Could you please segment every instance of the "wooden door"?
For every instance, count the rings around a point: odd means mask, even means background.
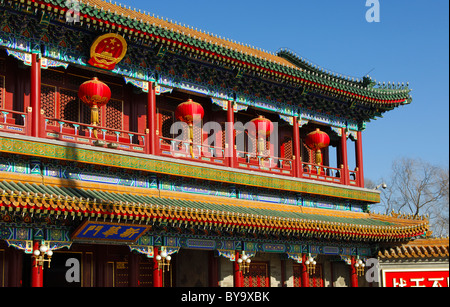
[[[250,268],[248,273],[244,274],[243,279],[244,277],[244,287],[270,287],[269,262],[255,262],[250,264]]]

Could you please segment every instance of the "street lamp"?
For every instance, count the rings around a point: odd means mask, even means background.
[[[358,259],[354,265],[356,269],[358,277],[359,276],[363,276],[365,271],[365,266],[364,262],[360,259],[359,260]]]
[[[387,184],[385,183],[383,183],[379,185],[375,188],[375,190],[379,190],[380,187],[383,187],[381,188],[386,189],[387,188]]]
[[[307,272],[311,275],[315,274],[316,265],[317,263],[311,255],[310,255],[308,259],[305,261],[306,269],[307,267]]]
[[[48,268],[50,268],[51,258],[53,254],[53,251],[44,243],[40,245],[39,249],[34,249],[32,258],[35,258],[35,267],[39,266],[43,267],[44,263],[47,262],[48,264]]]
[[[249,268],[250,266],[251,260],[249,256],[245,254],[245,251],[243,251],[242,254],[238,260],[237,258],[237,262],[239,266],[239,270],[243,272],[244,274],[249,272]]]
[[[158,269],[162,270],[164,272],[166,271],[166,267],[168,272],[170,269],[170,265],[171,257],[163,247],[159,255],[156,255],[156,259],[158,263]]]

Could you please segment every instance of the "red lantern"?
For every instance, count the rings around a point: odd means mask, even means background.
[[[317,153],[316,154],[315,158],[316,164],[321,164],[322,160],[321,149],[328,147],[330,143],[330,140],[329,135],[317,128],[316,130],[308,134],[305,140],[305,144],[312,150],[313,150]]]
[[[203,119],[204,115],[204,110],[202,106],[198,103],[193,101],[192,99],[188,99],[188,101],[182,103],[176,108],[175,113],[175,118],[180,121],[187,123],[189,126],[189,136],[191,141],[190,150],[191,156],[194,157],[193,148],[193,126],[194,120],[199,120]]]
[[[202,120],[204,116],[204,110],[202,106],[198,103],[193,101],[192,99],[188,99],[188,101],[184,102],[179,105],[178,106],[175,112],[175,118],[180,121],[181,121],[185,122],[192,126],[194,119],[194,117],[198,116]]]
[[[108,103],[111,97],[111,91],[109,87],[103,82],[99,81],[97,77],[94,77],[93,79],[85,82],[79,87],[78,96],[80,100],[91,108],[91,125],[96,126],[99,124],[98,108]],[[98,131],[94,130],[94,136],[97,137],[97,132]]]
[[[268,119],[261,115],[251,121],[255,126],[255,129],[250,129],[250,134],[258,139],[257,144],[257,148],[258,154],[262,154],[265,148],[264,147],[264,142],[269,135],[273,132],[274,127],[272,122]]]

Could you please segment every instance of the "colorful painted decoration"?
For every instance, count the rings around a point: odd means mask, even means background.
[[[330,143],[330,140],[329,135],[317,128],[316,130],[310,133],[306,136],[305,143],[310,149],[315,151],[316,155],[315,156],[315,162],[320,165],[322,162],[322,158],[321,149],[328,147]]]
[[[98,109],[104,105],[108,103],[111,97],[111,91],[109,87],[103,82],[99,81],[97,77],[92,78],[94,79],[84,82],[80,87],[78,93],[80,100],[91,108],[91,125],[96,126],[99,124],[99,116]],[[97,131],[98,130],[94,129],[94,135],[97,139]]]
[[[113,70],[116,64],[120,62],[124,57],[127,51],[127,44],[124,38],[117,34],[113,33],[109,33],[101,36],[97,38],[94,42],[91,47],[90,54],[91,57],[87,64],[89,64],[96,67],[108,70]]]
[[[250,129],[249,133],[254,137],[257,137],[257,151],[260,156],[264,151],[265,147],[265,141],[268,135],[269,136],[273,131],[274,127],[272,122],[268,119],[261,115],[251,121],[255,126],[255,129]]]

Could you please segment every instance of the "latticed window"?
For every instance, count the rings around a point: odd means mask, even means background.
[[[309,273],[308,276],[309,287],[322,287],[324,286],[323,277],[323,272],[322,265],[318,264],[317,264],[315,269],[315,273],[311,275]],[[302,285],[302,269],[301,265],[294,265],[293,268],[293,286],[296,287],[305,287],[305,285]]]
[[[293,155],[293,145],[292,138],[290,137],[285,137],[282,142],[281,145],[281,156],[286,159],[292,159]]]
[[[63,89],[59,89],[59,94],[60,98],[59,103],[59,119],[68,121],[77,122],[79,121],[79,109],[80,103],[77,92],[72,90]]]
[[[111,99],[106,106],[106,127],[112,129],[123,130],[123,121],[122,117],[123,111],[123,102],[124,101]],[[108,133],[113,133],[112,131]]]
[[[157,126],[159,131],[159,135],[163,137],[164,138],[172,138],[173,136],[170,132],[171,127],[174,122],[174,112],[161,109],[158,109],[157,113],[157,119],[158,121]],[[164,143],[169,144],[171,142],[167,140],[163,140]]]
[[[301,147],[302,161],[308,163],[315,163],[314,156],[314,152],[310,149],[304,144],[302,144]]]
[[[5,77],[1,75],[0,76],[0,109],[5,108]]]
[[[250,264],[249,272],[245,274],[244,275],[244,287],[270,287],[268,267],[268,263],[264,262],[256,262]]]
[[[55,114],[56,112],[56,87],[54,86],[47,85],[43,84],[41,87],[41,107],[44,111],[44,116],[50,118],[56,118]],[[53,125],[55,125],[55,121],[49,121],[48,124]]]
[[[91,125],[91,108],[78,99],[78,89],[81,84],[90,79],[90,77],[75,74],[62,70],[53,69],[49,68],[42,71],[41,102],[45,117],[59,120],[79,123]],[[123,85],[108,82],[112,97],[105,108],[100,108],[99,113],[100,125],[110,129],[125,130],[123,126],[124,122],[123,117],[123,100],[115,98],[123,97]],[[56,120],[49,120],[46,125],[59,125]],[[72,124],[64,124],[64,127],[72,127]],[[79,131],[88,130],[80,126]],[[107,131],[108,134],[116,134],[112,131]]]

